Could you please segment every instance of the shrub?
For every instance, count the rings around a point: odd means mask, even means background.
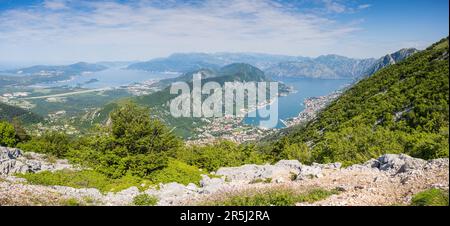
[[[70,148],[71,140],[66,134],[59,132],[55,132],[51,131],[53,132],[48,132],[39,137],[34,137],[30,140],[23,143],[18,143],[17,147],[25,151],[31,151],[51,155],[58,157],[65,157]]]
[[[78,141],[70,152],[69,158],[76,162],[83,163],[112,178],[120,178],[127,174],[144,178],[149,178],[152,173],[167,166],[169,152],[181,146],[181,141],[176,137],[159,121],[150,117],[150,113],[149,109],[138,106],[132,103],[127,104],[111,113],[111,125],[108,127],[100,128],[88,137],[84,137]]]
[[[25,129],[23,128],[22,123],[17,117],[14,117],[11,122],[14,128],[16,136],[16,140],[19,142],[21,142],[26,141],[30,139],[30,137],[27,133]]]
[[[449,196],[448,191],[444,191],[440,189],[432,188],[434,189],[429,189],[422,192],[416,194],[412,199],[411,205],[416,206],[449,206]]]
[[[149,109],[135,105],[137,104],[127,103],[126,105],[112,112],[110,116],[112,122],[111,127],[111,134],[114,140],[115,145],[118,146],[123,147],[123,153],[116,153],[120,155],[146,154],[152,152],[160,153],[171,150],[173,148],[180,146],[180,142],[167,128],[167,127],[158,120],[151,118]]]
[[[14,126],[9,123],[4,121],[0,121],[0,146],[4,146],[11,147],[15,145],[16,143],[16,134],[14,128]]]
[[[133,204],[139,206],[153,206],[157,204],[158,203],[158,199],[156,197],[148,195],[149,194],[142,194],[135,196],[133,199]]]
[[[79,202],[80,201],[74,198],[68,198],[70,199],[66,199],[62,201],[61,202],[60,204],[64,206],[79,206],[83,205]]]
[[[186,185],[192,183],[199,185],[199,181],[202,179],[201,175],[202,173],[197,167],[189,165],[178,160],[170,159],[166,168],[156,171],[150,175],[150,180],[155,184],[159,183],[163,183],[176,182]]]
[[[311,157],[311,152],[307,146],[307,145],[303,143],[297,144],[299,143],[293,143],[295,144],[290,144],[286,146],[284,150],[280,153],[280,158],[283,159],[291,159],[298,160],[301,162],[306,163],[310,163]]]
[[[196,146],[188,147],[184,149],[180,149],[176,154],[175,158],[187,163],[209,171],[214,171],[221,167],[236,166],[253,163],[254,164],[260,164],[265,162],[265,159],[263,155],[257,152],[255,146],[251,145],[238,145],[230,141],[221,141],[210,145],[202,146]]]

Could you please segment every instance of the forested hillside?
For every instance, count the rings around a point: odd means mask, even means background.
[[[11,121],[15,118],[16,118],[23,122],[24,123],[36,123],[43,119],[42,117],[31,112],[27,110],[17,107],[13,106],[3,103],[0,102],[0,120]]]
[[[402,62],[383,69],[356,84],[320,113],[317,118],[306,125],[297,126],[284,135],[278,140],[270,142],[265,148],[267,152],[274,156],[301,158],[304,162],[329,162],[340,161],[347,164],[364,161],[377,156],[382,153],[406,153],[415,157],[428,158],[434,158],[448,156],[449,150],[448,138],[449,124],[449,80],[448,37],[433,45],[425,50],[415,54]]]

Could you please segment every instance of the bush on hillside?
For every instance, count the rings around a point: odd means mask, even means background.
[[[214,171],[221,167],[233,166],[237,166],[245,164],[254,163],[254,164],[263,163],[267,160],[262,154],[256,151],[256,147],[253,145],[239,145],[230,141],[221,141],[210,145],[202,146],[195,146],[187,147],[178,151],[175,156],[178,159],[187,163],[209,171]]]
[[[13,125],[12,125],[9,123],[4,121],[0,121],[0,146],[4,146],[11,147],[15,145],[16,143],[16,134]]]
[[[42,136],[38,137],[34,137],[27,141],[18,144],[17,147],[25,151],[29,151],[46,154],[58,157],[65,157],[69,150],[72,140],[64,133],[51,131],[53,132],[45,132]]]
[[[189,165],[180,161],[174,159],[170,159],[168,163],[167,167],[166,167],[151,174],[149,178],[155,184],[164,183],[177,182],[186,185],[190,183],[195,183],[193,184],[199,185],[199,181],[202,179],[201,174],[205,174],[205,172],[200,171],[197,167]]]
[[[444,191],[440,189],[432,188],[416,194],[412,199],[411,204],[411,205],[416,206],[449,206],[449,195],[448,191]]]
[[[149,194],[142,194],[135,196],[133,199],[133,204],[139,206],[153,206],[157,204],[158,203],[158,199],[156,197],[148,195]]]
[[[93,167],[97,170],[112,178],[119,178],[126,174],[147,178],[154,171],[162,169],[167,166],[169,154],[174,150],[180,147],[182,143],[179,138],[175,137],[159,120],[151,118],[149,109],[138,106],[132,103],[128,103],[111,113],[111,125],[105,128],[100,128],[93,132],[90,136],[79,139],[70,152],[69,158],[75,162],[84,164]]]

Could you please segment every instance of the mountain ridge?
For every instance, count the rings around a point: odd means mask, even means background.
[[[77,63],[66,65],[36,65],[28,67],[13,70],[9,70],[9,72],[19,74],[33,74],[38,73],[42,71],[61,71],[65,73],[77,73],[89,71],[93,72],[107,69],[107,67],[100,64],[91,63],[83,62],[77,62]]]
[[[372,74],[376,71],[386,66],[402,60],[418,51],[415,49],[403,49],[378,59],[372,58],[359,59],[342,56],[335,54],[322,55],[314,58],[313,57],[293,56],[256,53],[175,53],[166,57],[154,59],[129,65],[126,69],[159,72],[165,72],[169,71],[185,73],[203,68],[218,69],[226,65],[233,63],[247,63],[263,70],[268,77],[306,77],[332,79],[337,79],[346,78],[355,79],[359,77]],[[391,57],[391,61],[384,62],[383,58],[388,56]]]
[[[316,58],[312,58],[307,60],[290,62],[282,62],[266,70],[266,72],[269,76],[276,77],[310,77],[314,78],[337,79],[347,78],[348,79],[357,79],[368,76],[383,68],[401,61],[419,51],[413,48],[405,48],[390,54],[388,54],[376,60],[372,58],[364,59],[354,59],[333,54],[320,56]]]

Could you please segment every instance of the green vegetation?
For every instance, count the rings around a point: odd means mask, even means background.
[[[21,142],[17,146],[25,151],[31,151],[48,154],[49,159],[60,158],[68,158],[73,163],[77,163],[93,170],[44,172],[33,174],[18,174],[32,184],[55,185],[67,186],[79,188],[83,187],[96,188],[103,192],[118,191],[132,186],[136,186],[142,189],[151,185],[158,185],[159,183],[178,182],[186,185],[190,183],[199,184],[202,175],[223,166],[236,166],[248,163],[263,163],[265,159],[255,150],[254,145],[242,146],[226,141],[202,147],[195,146],[189,147],[183,146],[180,140],[176,137],[159,121],[150,117],[149,110],[132,103],[127,103],[111,113],[111,122],[105,127],[94,128],[89,135],[78,137],[70,137],[62,133],[52,132],[45,133],[39,137],[33,137],[27,141]],[[9,136],[14,138],[14,133]]]
[[[207,172],[201,172],[195,167],[176,160],[171,159],[168,163],[168,166],[151,174],[144,179],[138,176],[126,175],[119,178],[111,178],[102,173],[92,170],[84,170],[78,171],[66,170],[51,172],[47,171],[36,173],[17,174],[16,176],[27,179],[28,183],[32,184],[49,185],[57,185],[78,188],[96,188],[103,192],[116,192],[130,187],[135,186],[142,190],[154,185],[161,183],[177,182],[185,185],[192,183],[199,185],[199,181],[201,180],[201,174],[205,174]]]
[[[141,178],[129,175],[116,179],[109,178],[103,174],[92,170],[73,171],[69,170],[62,170],[53,172],[45,171],[37,173],[16,174],[17,177],[25,178],[29,184],[33,184],[46,185],[51,186],[55,185],[72,187],[77,188],[96,188],[103,192],[116,192],[130,187],[135,186],[141,189],[145,189],[151,184],[150,181],[144,180]]]
[[[181,150],[176,153],[176,158],[187,163],[209,171],[214,171],[221,167],[228,166],[236,166],[253,163],[257,164],[261,164],[265,162],[264,156],[257,152],[254,145],[238,145],[232,142],[228,141],[222,141],[214,144],[203,146],[196,146],[186,147],[185,149]]]
[[[21,143],[17,146],[26,151],[34,151],[54,156],[67,158],[74,162],[91,168],[94,170],[45,172],[34,174],[23,174],[17,176],[26,178],[29,183],[48,185],[61,185],[73,187],[89,187],[96,188],[104,192],[111,191],[118,191],[133,186],[144,188],[140,185],[145,183],[144,187],[154,184],[172,182],[177,182],[185,184],[192,183],[198,183],[201,178],[201,171],[194,166],[169,158],[182,150],[181,141],[168,131],[166,127],[157,120],[151,118],[148,109],[129,103],[111,113],[111,124],[105,128],[98,128],[89,136],[84,136],[77,139],[72,139],[61,133],[47,133],[40,137],[34,137],[29,141]],[[9,136],[14,137],[14,133]]]
[[[17,147],[25,151],[30,151],[40,153],[44,153],[52,156],[59,157],[65,157],[69,149],[70,144],[71,140],[66,134],[58,132],[48,132],[39,137],[33,137],[31,140],[18,144]]]
[[[9,123],[2,121],[0,121],[0,146],[11,146],[15,145],[16,141],[16,134],[14,128],[14,126]]]
[[[33,123],[37,123],[43,120],[44,119],[40,116],[32,112],[22,108],[10,105],[0,102],[0,120],[3,120],[11,122],[14,118],[16,118],[21,121],[27,124]]]
[[[113,89],[111,90],[107,90],[95,92],[82,93],[74,95],[70,95],[54,98],[56,100],[50,101],[47,98],[26,100],[34,105],[33,112],[40,115],[45,115],[54,114],[63,110],[65,113],[49,118],[48,120],[42,121],[42,125],[37,127],[29,124],[25,124],[32,129],[39,131],[39,127],[50,128],[55,127],[60,127],[60,130],[67,131],[64,125],[69,125],[74,128],[74,132],[81,134],[89,132],[90,129],[99,123],[105,123],[109,117],[109,113],[115,109],[107,106],[112,106],[123,98],[129,97],[131,94],[125,89]],[[58,87],[54,88],[41,90],[30,90],[30,96],[50,95],[74,92],[83,91],[86,89],[67,87]]]
[[[411,205],[416,206],[449,206],[449,195],[448,191],[445,191],[440,189],[432,188],[416,194],[412,199],[411,204]]]
[[[189,165],[183,162],[176,160],[170,159],[166,168],[156,171],[150,175],[150,179],[153,183],[157,184],[162,183],[177,182],[186,185],[192,183],[199,185],[199,181],[202,179],[201,174],[205,174],[207,172],[201,172],[197,167]]]
[[[27,141],[31,138],[29,134],[28,134],[23,126],[21,121],[17,118],[17,117],[13,118],[13,119],[11,123],[13,125],[15,132],[16,136],[15,137],[18,142],[22,142]]]
[[[139,206],[153,206],[157,204],[158,203],[158,199],[156,197],[146,194],[142,194],[135,196],[133,199],[133,204]]]
[[[82,205],[79,200],[78,200],[74,198],[68,198],[70,199],[66,199],[62,201],[61,201],[60,205],[65,206],[82,206]]]
[[[297,193],[294,189],[282,188],[276,188],[274,189],[259,191],[247,191],[235,194],[230,194],[226,195],[220,199],[209,202],[203,203],[203,205],[218,206],[292,206],[297,203],[306,202],[311,203],[325,199],[330,196],[334,194],[340,193],[336,190],[315,189],[302,193]]]
[[[181,146],[181,141],[176,137],[159,121],[150,117],[150,113],[147,108],[143,108],[131,103],[129,103],[111,113],[111,124],[106,127],[100,128],[94,133],[89,136],[82,137],[78,141],[67,155],[68,158],[75,162],[90,166],[100,172],[112,178],[119,178],[127,174],[144,178],[148,178],[154,171],[163,169],[167,165],[169,154]]]
[[[413,55],[399,63],[380,70],[372,76],[359,82],[343,93],[341,97],[331,104],[318,115],[317,119],[305,125],[301,125],[287,131],[287,134],[274,141],[269,142],[264,148],[266,153],[276,159],[286,158],[297,158],[303,162],[341,162],[345,165],[362,162],[385,153],[405,153],[412,156],[426,159],[442,157],[448,157],[449,153],[449,80],[448,37],[427,49]]]

